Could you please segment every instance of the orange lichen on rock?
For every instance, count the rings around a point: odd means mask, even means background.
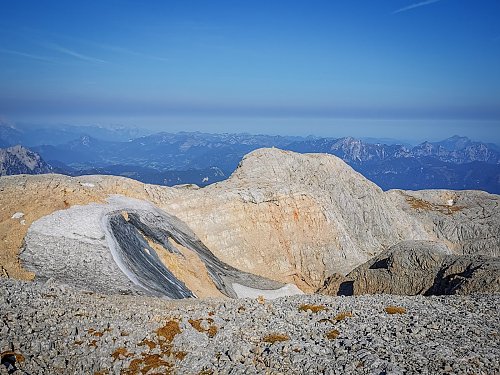
[[[97,342],[96,340],[92,340],[88,345],[89,347],[93,347],[97,348]]]
[[[181,332],[178,321],[171,320],[166,322],[164,326],[157,329],[156,333],[159,338],[162,338],[168,342],[171,342],[177,334],[181,333]]]
[[[207,331],[208,336],[211,338],[212,338],[217,334],[218,330],[218,329],[215,325],[211,325]]]
[[[334,320],[339,321],[341,321],[347,318],[349,318],[353,317],[353,316],[352,312],[348,311],[345,311],[340,313],[335,316]]]
[[[453,213],[461,211],[464,207],[456,205],[438,204],[434,203],[418,198],[405,194],[405,198],[407,202],[413,209],[427,211],[437,211],[449,215],[453,214]]]
[[[155,331],[157,339],[157,341],[145,339],[138,343],[138,346],[148,346],[148,351],[141,353],[140,357],[132,359],[128,367],[121,370],[121,373],[126,375],[139,374],[170,374],[173,370],[175,360],[183,360],[188,353],[181,351],[173,351],[173,346],[172,342],[176,335],[180,334],[181,330],[178,322],[174,320],[167,320],[166,323]],[[126,352],[125,348],[118,348],[112,355],[113,358],[122,359],[121,357],[133,357],[134,355]]]
[[[125,358],[132,357],[133,355],[133,354],[128,352],[125,347],[119,347],[121,348],[117,348],[111,355],[112,358],[113,356],[113,362],[114,362],[119,359],[123,359]]]
[[[290,338],[288,335],[284,334],[269,334],[262,339],[262,341],[273,344],[277,342],[282,342],[290,340]]]
[[[146,339],[145,339],[138,343],[138,346],[148,346],[150,350],[154,349],[157,345],[154,341]]]
[[[181,361],[186,357],[187,353],[183,351],[178,351],[173,353],[175,358],[180,361]]]
[[[212,338],[217,334],[218,330],[218,329],[213,323],[213,319],[209,318],[205,319],[199,319],[193,320],[195,319],[189,319],[189,322],[193,328],[200,332],[208,333],[206,334],[211,338]],[[207,328],[203,328],[202,325],[203,320],[205,320],[211,325]]]
[[[131,361],[129,367],[121,370],[121,373],[126,375],[147,374],[152,370],[156,371],[163,374],[170,374],[172,369],[173,365],[167,361],[164,360],[160,354],[143,354],[142,358],[138,358]]]
[[[327,309],[325,306],[321,305],[316,305],[304,304],[300,306],[299,305],[298,310],[301,311],[305,312],[310,311],[313,313],[317,313],[324,310],[328,310]]]
[[[404,314],[408,311],[403,307],[393,306],[389,306],[385,308],[385,312],[388,314]]]
[[[336,329],[329,331],[326,335],[326,337],[330,340],[337,339],[340,334],[341,333],[337,330]]]
[[[111,328],[107,328],[102,331],[98,331],[92,328],[91,328],[87,330],[87,333],[96,337],[101,337],[103,336],[105,332],[110,332],[111,330]]]

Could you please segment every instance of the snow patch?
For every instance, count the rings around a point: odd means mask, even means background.
[[[11,218],[14,219],[18,219],[22,218],[25,214],[22,212],[17,212],[13,214]]]
[[[80,185],[91,188],[95,187],[95,184],[91,183],[83,183]]]
[[[286,296],[305,294],[295,285],[293,284],[287,284],[281,288],[273,290],[265,290],[248,287],[237,283],[232,283],[233,289],[239,298],[259,298],[257,297],[262,296],[266,299],[270,300]]]
[[[447,202],[448,207],[449,206],[453,206],[454,202],[454,200],[453,199],[449,199]]]

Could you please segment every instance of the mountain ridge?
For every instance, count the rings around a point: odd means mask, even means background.
[[[385,190],[397,188],[413,190],[435,188],[460,189],[478,189],[500,194],[500,151],[496,145],[473,141],[468,138],[455,135],[439,142],[424,142],[414,146],[396,144],[368,143],[352,137],[337,138],[301,137],[292,137],[227,133],[219,134],[196,132],[182,132],[176,133],[160,132],[122,141],[99,138],[85,134],[65,143],[33,146],[32,150],[40,154],[47,163],[58,167],[56,171],[73,175],[83,175],[91,173],[117,174],[136,178],[143,182],[169,185],[191,183],[199,185],[220,181],[234,171],[242,157],[253,150],[264,147],[277,147],[305,153],[315,152],[332,154],[338,156]],[[221,170],[219,174],[210,173],[212,167]]]

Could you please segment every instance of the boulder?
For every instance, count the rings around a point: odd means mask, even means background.
[[[355,269],[346,276],[336,274],[327,279],[324,286],[319,290],[320,293],[333,295],[390,294],[405,295],[429,295],[487,293],[500,293],[500,259],[481,255],[454,255],[446,246],[441,243],[429,241],[403,241],[383,252],[369,261]]]

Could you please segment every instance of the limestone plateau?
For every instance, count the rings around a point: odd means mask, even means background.
[[[145,184],[125,178],[108,176],[69,177],[55,174],[7,176],[0,178],[0,274],[13,280],[2,281],[2,320],[1,331],[2,371],[55,372],[68,368],[70,373],[207,373],[282,372],[299,373],[306,367],[312,372],[345,373],[406,373],[416,371],[407,354],[413,344],[436,343],[439,337],[455,341],[467,335],[462,351],[433,352],[437,361],[421,361],[421,372],[489,373],[498,370],[498,307],[500,287],[500,196],[483,192],[439,190],[417,191],[392,190],[385,192],[335,156],[324,154],[302,154],[274,149],[258,149],[245,156],[230,179],[202,188],[192,185],[169,187]],[[58,337],[39,332],[45,327],[34,311],[42,310],[40,316],[56,314],[49,320]],[[464,313],[453,306],[448,326],[444,317],[449,306],[464,304]],[[28,324],[35,338],[30,343],[20,328]],[[132,316],[139,309],[147,322],[139,326]],[[370,310],[382,322],[379,332],[369,318]],[[435,307],[436,325],[423,317]],[[162,299],[192,299],[187,306],[180,301],[163,304]],[[356,334],[353,323],[367,328],[366,336]],[[468,323],[475,306],[481,309],[474,324]],[[336,297],[336,295],[377,294],[372,297]],[[443,297],[409,297],[419,295],[456,295]],[[57,361],[41,360],[42,353]],[[468,337],[467,324],[476,334]],[[133,300],[144,306],[135,310]],[[15,306],[22,306],[29,319]],[[52,302],[67,300],[67,306]],[[379,293],[403,295],[396,298]],[[242,348],[237,354],[230,347]],[[497,355],[490,360],[486,353]],[[394,339],[399,346],[388,344]]]

